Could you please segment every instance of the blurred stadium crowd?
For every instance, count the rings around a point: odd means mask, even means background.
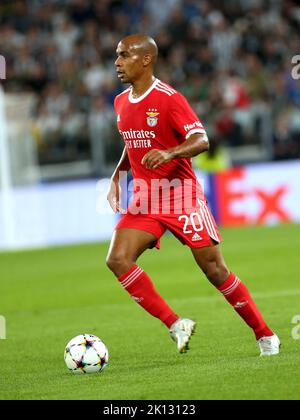
[[[118,41],[127,34],[140,32],[149,34],[156,39],[160,52],[156,75],[185,94],[196,111],[214,142],[221,140],[222,144],[234,147],[265,142],[270,150],[269,158],[274,160],[300,158],[300,81],[291,77],[291,58],[300,52],[300,9],[294,1],[271,0],[267,1],[249,0],[122,0],[19,0],[0,3],[0,51],[7,61],[7,78],[4,89],[8,92],[32,91],[37,97],[33,111],[33,134],[38,144],[40,164],[73,161],[94,157],[96,173],[100,175],[107,162],[116,162],[123,147],[116,129],[113,102],[115,95],[123,90],[116,77],[114,67],[115,51]]]

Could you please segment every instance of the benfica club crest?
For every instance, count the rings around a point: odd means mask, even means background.
[[[153,127],[157,125],[158,119],[157,117],[159,114],[156,109],[149,109],[148,113],[147,111],[146,113],[148,117],[147,118],[147,124],[151,127]]]

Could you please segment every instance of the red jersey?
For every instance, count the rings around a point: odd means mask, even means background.
[[[175,159],[154,169],[147,169],[141,162],[144,155],[152,149],[165,150],[179,145],[187,139],[194,133],[205,133],[203,126],[183,95],[178,92],[168,85],[156,79],[149,89],[139,98],[133,98],[130,87],[115,98],[115,109],[117,116],[118,129],[125,143],[133,175],[135,181],[142,180],[143,184],[147,184],[148,189],[144,195],[148,195],[154,187],[156,181],[176,181],[173,186],[175,190],[179,184],[192,186],[192,195],[200,199],[204,198],[202,188],[198,182],[192,167],[192,160],[188,158]],[[186,194],[183,187],[182,194]],[[164,188],[161,183],[160,188]]]

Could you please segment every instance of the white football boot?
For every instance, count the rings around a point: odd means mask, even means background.
[[[175,322],[172,325],[170,329],[170,334],[172,339],[177,343],[177,347],[179,352],[182,353],[186,352],[188,349],[188,344],[190,339],[194,332],[196,327],[196,323],[193,321],[189,319],[184,319],[180,318]]]
[[[279,353],[281,343],[277,335],[273,334],[275,335],[269,336],[265,336],[256,341],[257,342],[261,351],[260,356],[268,356],[275,355]]]

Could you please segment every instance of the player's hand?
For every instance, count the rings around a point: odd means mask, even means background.
[[[167,163],[173,159],[172,153],[167,150],[162,150],[154,149],[145,154],[141,162],[143,166],[144,165],[145,165],[147,169],[155,169],[159,167],[161,165]]]
[[[120,183],[112,180],[110,184],[109,189],[107,195],[107,199],[114,213],[119,213],[117,212],[123,213],[125,212],[120,206],[121,193],[121,189],[119,184]]]

